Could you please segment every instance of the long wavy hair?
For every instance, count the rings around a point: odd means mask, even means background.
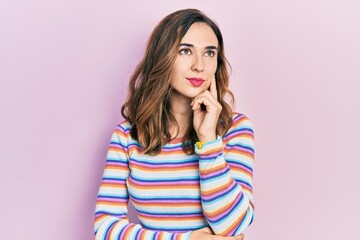
[[[229,83],[229,77],[228,68],[231,68],[224,54],[224,47],[222,35],[216,23],[200,11],[196,9],[183,9],[170,14],[160,21],[153,31],[148,41],[145,53],[143,58],[136,68],[130,79],[128,95],[127,99],[121,110],[121,114],[132,126],[130,133],[132,138],[138,141],[146,154],[156,155],[160,153],[164,144],[168,143],[173,139],[169,131],[170,122],[177,127],[177,132],[179,132],[179,126],[171,112],[169,97],[172,90],[171,81],[171,74],[173,65],[178,54],[178,50],[180,42],[191,26],[193,24],[198,22],[205,23],[212,28],[217,38],[219,46],[218,45],[217,67],[215,75],[219,102],[222,106],[222,110],[220,114],[216,132],[219,136],[224,136],[232,124],[232,112],[234,101],[234,97],[228,87]],[[183,150],[190,155],[194,150],[194,143],[199,140],[192,125],[192,123],[182,140],[183,142]]]

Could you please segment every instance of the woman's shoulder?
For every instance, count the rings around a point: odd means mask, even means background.
[[[233,122],[226,135],[230,135],[234,133],[235,132],[240,132],[238,131],[244,132],[242,131],[251,132],[253,135],[253,125],[251,121],[248,116],[243,113],[235,112],[233,112]]]
[[[244,137],[253,139],[254,135],[253,126],[248,116],[243,113],[234,112],[233,115],[233,122],[227,133],[224,137],[224,141],[227,142],[231,140],[232,139],[238,138],[239,139],[243,139]]]
[[[252,125],[251,121],[248,116],[243,113],[235,112],[233,112],[233,123],[231,127],[235,127],[241,125],[249,125],[252,129]]]
[[[115,127],[115,132],[122,135],[128,135],[130,132],[131,128],[131,124],[126,120],[123,120],[119,122],[118,123]]]

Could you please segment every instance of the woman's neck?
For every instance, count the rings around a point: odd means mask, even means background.
[[[191,104],[191,98],[186,97],[173,90],[171,94],[170,95],[170,99],[171,113],[172,113],[180,128],[177,137],[182,137],[186,134],[187,130],[192,122],[192,116],[193,112],[190,104]],[[177,132],[175,126],[170,125],[169,128],[170,133],[172,137],[175,137]]]

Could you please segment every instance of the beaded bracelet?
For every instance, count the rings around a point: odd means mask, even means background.
[[[195,143],[198,149],[200,150],[202,147],[204,143],[205,142],[199,142],[201,141]]]

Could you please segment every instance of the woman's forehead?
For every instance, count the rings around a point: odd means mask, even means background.
[[[213,30],[210,26],[205,23],[193,23],[187,32],[182,39],[180,43],[192,44],[195,47],[199,47],[218,46],[218,40]]]

